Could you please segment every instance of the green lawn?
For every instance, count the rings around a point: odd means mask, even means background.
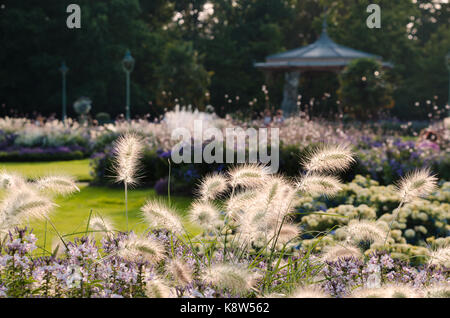
[[[68,197],[59,197],[54,201],[59,205],[52,214],[50,218],[56,229],[61,235],[65,235],[65,239],[70,240],[78,236],[82,236],[86,228],[88,218],[92,210],[92,215],[100,215],[109,219],[113,222],[117,230],[126,230],[126,223],[124,199],[124,192],[122,188],[116,188],[89,186],[86,181],[78,184],[81,191]],[[84,160],[70,161],[27,163],[1,163],[0,166],[10,171],[17,171],[29,179],[44,175],[50,172],[62,172],[76,176],[78,180],[89,180],[89,160]],[[167,196],[158,196],[153,189],[131,189],[128,193],[128,205],[129,229],[139,233],[147,228],[141,221],[140,209],[148,199],[156,198],[167,201]],[[183,217],[191,202],[191,198],[178,196],[171,196],[171,203],[180,210]],[[45,221],[38,221],[30,224],[39,240],[37,245],[44,246]],[[59,240],[51,224],[47,224],[46,246],[48,250],[52,243]],[[188,231],[194,234],[198,233],[198,228],[186,221],[185,225]]]
[[[80,192],[65,198],[57,198],[55,202],[59,205],[52,214],[50,218],[56,229],[62,235],[66,235],[67,240],[73,240],[75,237],[83,235],[87,225],[87,221],[91,212],[93,216],[98,215],[107,218],[113,222],[117,230],[126,230],[126,222],[124,200],[124,193],[122,189],[113,189],[105,187],[92,187],[85,184],[80,186]],[[153,189],[137,189],[129,191],[128,196],[128,209],[129,229],[139,233],[145,230],[148,227],[141,221],[140,209],[145,203],[147,199],[155,199],[167,200],[167,197],[163,197],[156,195]],[[191,198],[171,196],[171,201],[174,206],[178,208],[183,217],[191,201]],[[42,246],[44,241],[45,224],[44,220],[30,224],[39,240],[38,244]],[[47,248],[58,238],[55,231],[50,224],[47,224]],[[184,222],[188,231],[194,234],[198,232],[197,228],[188,222]]]
[[[90,181],[92,178],[89,173],[90,171],[89,163],[89,159],[85,159],[81,160],[60,161],[50,162],[0,162],[0,169],[4,168],[9,171],[15,171],[31,179],[52,173],[64,173],[69,174],[73,176],[79,181]]]

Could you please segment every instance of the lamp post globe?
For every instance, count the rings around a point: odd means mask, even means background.
[[[133,70],[134,69],[135,61],[131,54],[129,50],[128,49],[122,61],[122,67],[126,74],[126,117],[127,121],[130,121],[130,74]]]
[[[122,61],[122,65],[125,72],[132,72],[134,68],[135,60],[131,55],[130,51],[128,49]]]
[[[65,125],[66,115],[67,115],[66,108],[66,75],[69,69],[66,65],[64,61],[63,61],[61,66],[60,69],[59,69],[62,75],[62,120]]]

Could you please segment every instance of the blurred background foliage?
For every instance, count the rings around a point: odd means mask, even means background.
[[[136,60],[136,66],[131,76],[132,114],[157,116],[178,103],[204,109],[210,103],[220,115],[240,110],[249,114],[256,113],[268,107],[279,108],[284,77],[277,73],[269,78],[253,67],[253,62],[262,61],[268,55],[309,44],[320,36],[323,14],[327,8],[328,32],[337,43],[379,55],[396,66],[386,75],[393,89],[392,96],[395,106],[390,109],[391,114],[403,119],[425,119],[434,104],[443,105],[447,102],[448,76],[444,57],[450,49],[450,4],[427,0],[380,0],[375,2],[381,6],[381,29],[370,29],[366,27],[367,5],[374,1],[354,0],[201,0],[194,1],[172,0],[78,0],[81,10],[81,29],[68,29],[66,25],[68,0],[4,0],[0,15],[0,39],[2,46],[0,53],[0,115],[6,115],[13,109],[19,113],[31,115],[36,109],[46,116],[52,113],[60,115],[61,83],[60,64],[64,59],[70,69],[67,77],[69,106],[80,96],[89,96],[93,102],[92,115],[105,111],[113,117],[124,111],[125,97],[125,76],[120,62],[128,48]],[[299,91],[305,104],[313,98],[318,102],[312,114],[326,116],[337,109],[339,83],[337,74],[313,72],[302,74]],[[260,87],[268,84],[269,96],[268,101]],[[68,107],[70,116],[74,116],[72,107]]]
[[[380,110],[386,109],[390,109],[394,106],[394,102],[392,96],[393,87],[385,77],[385,73],[378,62],[372,59],[358,59],[351,62],[346,69],[339,74],[339,79],[340,87],[337,92],[340,99],[343,105],[343,109],[344,113],[348,113],[353,115],[358,119],[367,119],[376,118]]]

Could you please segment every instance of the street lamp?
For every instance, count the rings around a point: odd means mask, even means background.
[[[131,55],[130,51],[128,49],[122,61],[123,70],[125,71],[126,75],[126,118],[128,122],[130,119],[130,74],[133,70],[135,62],[134,58]]]
[[[449,52],[446,56],[446,64],[449,71],[449,85],[448,100],[447,105],[450,109],[450,51]],[[450,118],[450,110],[448,111],[448,115]]]
[[[65,126],[66,114],[66,75],[69,69],[66,65],[64,61],[63,61],[61,66],[60,69],[59,69],[62,74],[62,120]]]

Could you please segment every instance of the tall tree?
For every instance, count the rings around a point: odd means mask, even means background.
[[[66,7],[72,2],[67,0],[31,1],[26,2],[9,0],[4,2],[4,9],[0,11],[0,38],[4,46],[0,51],[1,77],[7,80],[0,81],[0,104],[6,104],[5,108],[14,109],[27,114],[35,110],[47,114],[54,112],[60,115],[61,95],[61,75],[58,69],[64,59],[70,69],[67,75],[68,110],[70,115],[74,115],[71,105],[78,96],[89,96],[93,102],[92,114],[105,111],[115,115],[125,112],[125,76],[121,62],[128,48],[136,61],[136,66],[131,75],[131,104],[132,114],[155,113],[163,109],[164,105],[157,105],[158,109],[150,107],[150,102],[157,99],[160,83],[168,80],[169,73],[157,73],[163,63],[172,61],[164,56],[171,41],[176,41],[166,29],[173,16],[173,4],[165,1],[113,0],[81,0],[77,2],[81,9],[81,29],[70,29],[66,27]],[[188,73],[178,73],[175,82],[188,76]],[[191,54],[190,59],[194,58],[195,52],[187,50],[185,54]],[[197,67],[203,68],[198,61]]]

